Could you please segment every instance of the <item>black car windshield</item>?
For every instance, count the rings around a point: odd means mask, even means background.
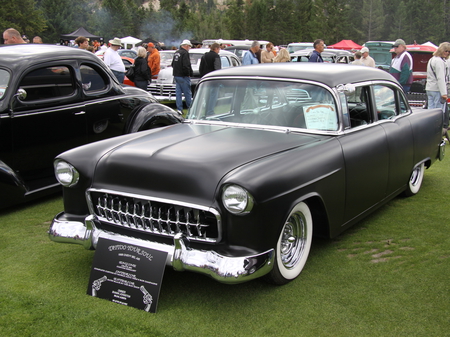
[[[6,90],[7,89],[10,77],[10,75],[8,71],[1,69],[0,70],[0,100],[4,97]]]
[[[336,103],[331,92],[320,86],[307,83],[298,83],[283,81],[278,81],[245,79],[227,80],[218,79],[203,82],[199,86],[194,101],[187,118],[193,120],[219,121],[248,124],[269,125],[325,131],[338,131],[338,119]]]

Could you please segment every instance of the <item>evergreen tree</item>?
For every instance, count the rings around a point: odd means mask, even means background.
[[[367,40],[381,40],[383,32],[385,15],[384,14],[383,5],[381,0],[364,0],[362,8],[362,23],[366,36],[365,34]]]
[[[244,0],[232,0],[227,5],[228,9],[227,9],[225,14],[226,20],[226,24],[228,28],[230,39],[245,39],[247,33],[246,29],[247,25],[247,20],[245,10],[245,5]]]
[[[24,0],[20,1],[2,1],[0,20],[0,26],[4,27],[3,31],[9,28],[15,28],[23,35],[27,35],[31,40],[33,36],[42,33],[46,27],[46,21],[42,9],[38,7],[35,0]]]

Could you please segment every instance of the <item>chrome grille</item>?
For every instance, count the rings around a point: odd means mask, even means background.
[[[145,233],[169,237],[172,237],[179,233],[183,233],[187,237],[192,240],[212,242],[217,242],[220,238],[220,217],[214,210],[193,205],[188,206],[171,203],[161,199],[151,199],[147,197],[109,192],[99,192],[90,190],[90,197],[92,204],[92,209],[97,216],[100,222],[107,223],[122,228],[126,228]]]

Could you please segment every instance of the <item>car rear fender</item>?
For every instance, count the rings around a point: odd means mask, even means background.
[[[135,109],[126,124],[125,133],[131,133],[140,131],[147,130],[179,123],[183,122],[183,119],[177,112],[170,108],[165,105],[158,103],[151,103],[144,105],[140,106]]]

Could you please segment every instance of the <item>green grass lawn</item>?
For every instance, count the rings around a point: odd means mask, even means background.
[[[354,227],[333,240],[314,240],[310,257],[304,270],[298,279],[282,287],[272,286],[260,280],[233,286],[218,283],[204,276],[188,272],[178,273],[167,267],[163,280],[157,314],[152,314],[86,295],[87,288],[94,251],[86,251],[81,246],[55,243],[48,239],[47,232],[52,217],[63,209],[61,197],[57,196],[0,213],[0,336],[334,336],[450,336],[450,219],[448,203],[450,199],[450,159],[446,158],[426,171],[422,189],[418,195],[410,198],[396,198]]]

